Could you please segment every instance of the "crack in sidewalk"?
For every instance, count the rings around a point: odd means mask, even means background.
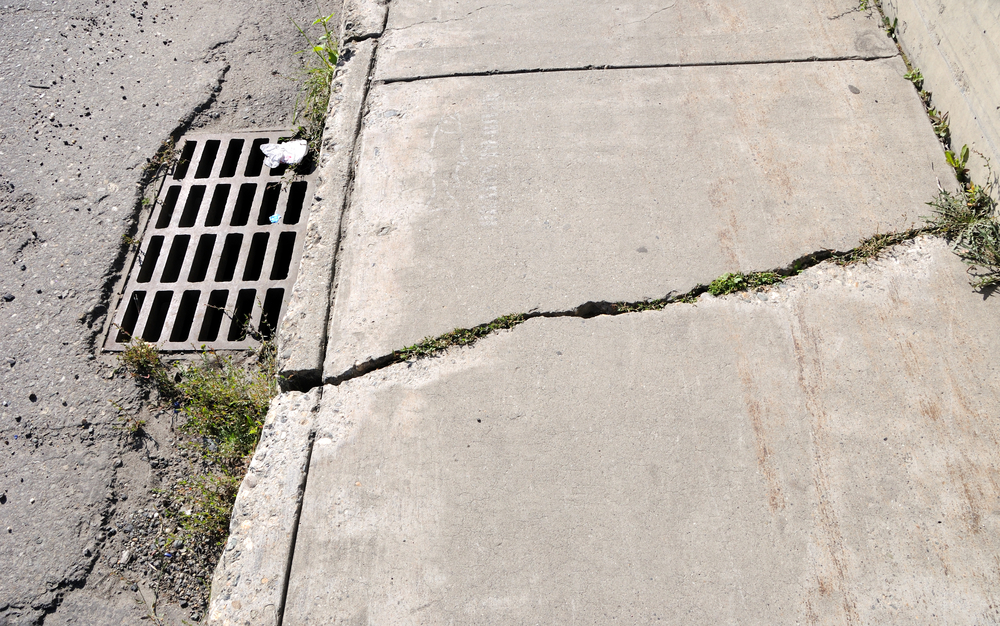
[[[599,316],[611,316],[648,311],[657,311],[678,303],[694,303],[698,297],[707,292],[718,296],[759,290],[762,286],[779,283],[825,261],[833,261],[844,266],[877,258],[886,248],[912,240],[921,235],[941,235],[941,229],[931,224],[898,232],[878,233],[861,241],[856,247],[845,251],[824,249],[799,257],[786,266],[764,271],[728,273],[707,284],[700,284],[683,293],[671,292],[661,298],[635,301],[587,301],[571,309],[559,311],[533,311],[506,315],[470,328],[459,328],[435,337],[426,337],[422,341],[355,365],[347,371],[323,379],[322,383],[335,385],[399,363],[435,356],[453,347],[471,345],[480,339],[503,330],[512,329],[530,319],[541,317],[551,318],[572,317],[587,319]],[[291,387],[286,390],[307,391],[321,384],[313,384],[302,388]]]
[[[883,60],[898,57],[899,52],[885,55],[848,55],[824,57],[815,56],[793,59],[774,59],[739,61],[718,61],[683,63],[604,65],[591,65],[568,67],[561,67],[460,72],[380,79],[375,81],[376,84],[383,85],[449,78],[476,77],[484,77],[531,74],[622,70],[715,67],[728,67],[809,63],[824,63],[850,61],[861,61],[866,62]]]

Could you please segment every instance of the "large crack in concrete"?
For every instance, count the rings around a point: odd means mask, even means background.
[[[588,319],[600,316],[611,316],[659,310],[676,303],[691,303],[704,293],[709,292],[712,281],[696,285],[683,293],[671,292],[660,298],[629,301],[586,301],[570,309],[551,311],[530,311],[505,315],[472,327],[460,328],[436,337],[427,337],[420,342],[356,364],[347,371],[323,376],[321,382],[316,375],[309,377],[302,376],[284,380],[284,391],[309,391],[325,384],[337,385],[398,363],[437,355],[452,347],[472,345],[479,339],[503,330],[509,330],[533,318],[545,317],[549,318],[568,317]],[[823,249],[798,257],[785,266],[764,270],[739,273],[745,276],[764,274],[774,274],[784,280],[827,261],[833,261],[846,265],[873,259],[889,247],[910,241],[921,235],[937,233],[932,227],[925,226],[895,233],[877,234],[864,240],[857,247],[844,251]],[[729,290],[726,294],[758,290],[752,287]]]

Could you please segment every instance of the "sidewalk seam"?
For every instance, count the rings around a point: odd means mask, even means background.
[[[897,52],[889,55],[866,56],[854,55],[830,57],[810,57],[799,59],[785,59],[715,62],[615,65],[591,65],[575,67],[564,67],[504,70],[490,70],[474,72],[462,72],[382,79],[374,80],[375,84],[384,85],[398,83],[405,83],[448,78],[477,77],[486,77],[510,75],[621,70],[713,67],[733,67],[744,66],[857,61],[869,62],[894,58],[900,56]]]

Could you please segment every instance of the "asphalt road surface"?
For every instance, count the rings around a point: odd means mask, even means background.
[[[196,581],[204,572],[178,573],[177,592],[156,595],[147,576],[153,566],[136,556],[126,569],[114,568],[121,550],[157,509],[152,490],[183,471],[184,460],[176,448],[174,416],[150,409],[131,380],[115,372],[115,359],[99,352],[126,257],[123,235],[135,235],[146,163],[167,139],[194,127],[217,131],[290,126],[303,43],[290,20],[310,22],[320,11],[337,12],[336,5],[298,0],[155,1],[30,0],[0,7],[0,335],[0,624],[136,624],[155,607],[166,624],[200,620],[206,600]],[[123,419],[145,419],[147,436],[136,442],[122,427]]]

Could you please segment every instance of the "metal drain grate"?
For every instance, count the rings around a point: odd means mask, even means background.
[[[287,297],[296,277],[303,247],[303,234],[313,193],[314,175],[282,181],[286,166],[264,169],[260,146],[291,134],[285,130],[224,135],[199,134],[185,137],[179,161],[161,189],[105,345],[106,350],[122,350],[133,335],[158,344],[165,350],[191,350],[204,346],[216,349],[243,349],[252,344],[245,331],[248,324],[269,338],[284,313]],[[273,215],[281,215],[275,224],[270,220]]]

